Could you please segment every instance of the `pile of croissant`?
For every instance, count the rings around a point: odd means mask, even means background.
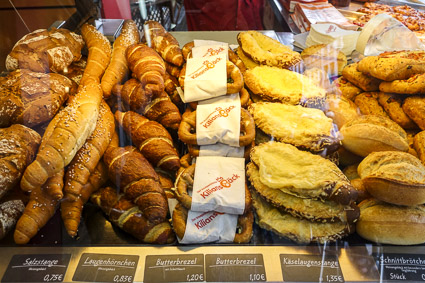
[[[167,200],[176,172],[180,167],[179,154],[175,146],[177,131],[182,118],[178,107],[181,103],[176,88],[179,82],[166,71],[179,72],[184,60],[177,41],[158,23],[150,20],[146,24],[149,31],[145,35],[151,47],[141,42],[139,31],[134,21],[125,20],[121,33],[112,46],[105,36],[98,32],[94,26],[86,24],[81,27],[81,36],[66,30],[38,30],[27,35],[18,42],[8,56],[6,64],[9,74],[1,80],[0,101],[4,106],[0,111],[0,185],[0,215],[1,221],[0,238],[15,227],[14,239],[17,244],[27,244],[59,209],[67,232],[72,237],[77,236],[84,204],[90,200],[102,209],[111,222],[143,242],[161,244],[175,242],[175,236],[169,221]],[[87,58],[82,58],[81,51],[85,45],[88,52]]]

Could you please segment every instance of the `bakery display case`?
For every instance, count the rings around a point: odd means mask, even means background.
[[[357,56],[348,56],[343,48],[325,44],[294,50],[294,32],[277,32],[273,30],[173,31],[156,20],[102,19],[98,1],[88,1],[95,6],[85,7],[86,15],[79,13],[81,3],[60,3],[59,7],[70,9],[68,18],[57,17],[58,22],[26,32],[15,39],[1,59],[4,63],[0,79],[0,145],[0,244],[3,255],[0,259],[1,282],[378,282],[425,281],[424,218],[425,189],[424,120],[424,50],[388,51],[374,55],[359,52]],[[23,6],[15,6],[18,15]],[[13,38],[2,32],[9,42]]]

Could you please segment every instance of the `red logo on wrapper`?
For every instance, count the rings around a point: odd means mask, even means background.
[[[207,226],[209,224],[219,215],[223,215],[224,213],[217,212],[213,211],[215,212],[207,212],[203,213],[190,221],[194,222],[195,227],[199,230],[200,229]],[[207,216],[207,217],[204,216],[208,215]]]
[[[195,71],[191,74],[189,74],[189,78],[190,77],[193,79],[195,79],[203,74],[209,70],[214,68],[218,62],[220,62],[222,59],[220,56],[213,61],[206,60],[203,62],[203,66],[202,66]]]
[[[209,48],[208,48],[207,52],[201,57],[214,56],[219,54],[219,53],[224,51],[224,48],[222,47],[217,48],[219,49]]]
[[[221,190],[225,188],[229,188],[231,187],[233,182],[234,182],[240,178],[240,176],[236,174],[232,174],[234,176],[227,178],[220,177],[216,178],[216,181],[209,184],[196,192],[199,194],[205,199],[215,192]]]
[[[235,108],[237,108],[233,105],[230,106],[226,108],[216,107],[214,111],[210,114],[207,117],[207,118],[200,123],[203,127],[207,128],[212,125],[214,121],[218,118],[223,117],[228,117],[229,113]]]

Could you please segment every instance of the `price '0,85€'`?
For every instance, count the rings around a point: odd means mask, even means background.
[[[46,282],[59,282],[63,281],[63,274],[47,274],[43,277],[43,281]]]
[[[203,278],[203,274],[188,274],[186,280],[188,282],[194,282],[201,281],[205,280]]]
[[[113,279],[114,282],[119,283],[132,282],[133,280],[133,276],[125,275],[115,275]]]

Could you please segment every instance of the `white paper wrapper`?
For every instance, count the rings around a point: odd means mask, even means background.
[[[205,46],[214,46],[212,45],[220,46],[224,46],[228,47],[228,43],[224,42],[217,41],[211,40],[203,40],[195,39],[194,42],[194,47]]]
[[[244,166],[245,162],[244,158],[223,157],[211,156],[197,157],[192,194],[192,203],[191,210],[200,212],[215,211],[233,214],[243,214],[245,206],[245,170]]]
[[[232,157],[242,158],[244,157],[244,153],[245,147],[235,147],[220,143],[215,143],[217,144],[209,145],[204,145],[200,146],[199,156],[213,156]]]
[[[240,127],[241,108],[239,100],[233,100],[235,101],[230,101],[218,103],[203,104],[198,104],[196,112],[196,133],[198,145],[207,145],[214,144],[218,142],[232,146],[239,147]]]
[[[386,51],[419,50],[425,50],[425,47],[412,31],[411,31],[403,24],[396,19],[386,14],[379,14],[371,19],[364,27],[359,36],[356,47],[357,51],[366,56],[375,56]]]
[[[195,212],[189,209],[184,238],[179,241],[184,244],[197,243],[207,243],[211,242],[226,243],[232,243],[235,238],[238,215],[226,214],[214,211],[210,212]]]
[[[187,60],[186,71],[184,86],[184,101],[189,102],[203,100],[219,96],[226,94],[227,90],[226,56],[222,55],[217,55],[204,58],[191,58]]]

